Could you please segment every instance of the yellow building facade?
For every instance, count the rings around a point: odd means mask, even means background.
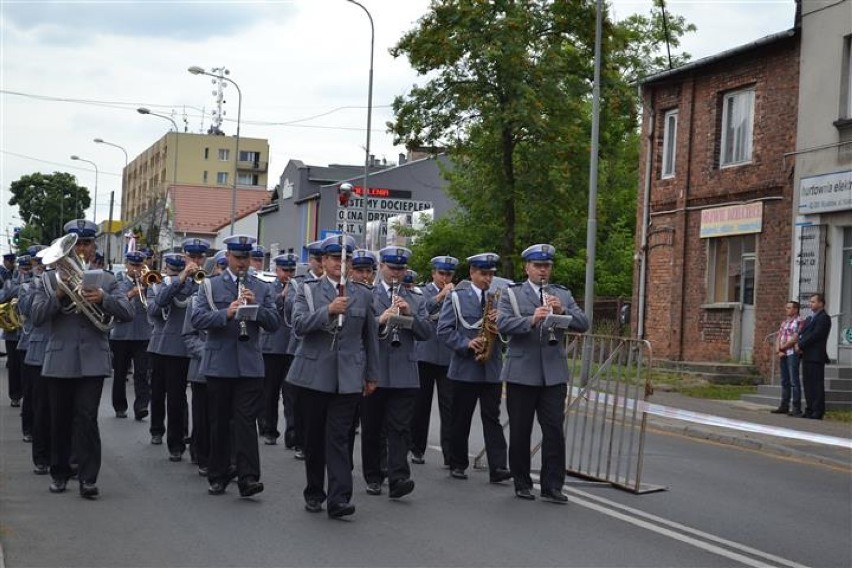
[[[132,222],[148,210],[165,195],[171,185],[191,185],[221,187],[223,192],[232,190],[235,175],[238,188],[266,190],[269,155],[269,145],[266,139],[240,137],[238,159],[235,163],[236,138],[232,136],[169,132],[129,163],[125,172],[126,180],[123,192],[121,218],[127,222]]]

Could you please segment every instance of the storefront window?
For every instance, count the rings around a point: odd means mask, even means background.
[[[743,302],[750,305],[754,302],[755,268],[756,235],[750,234],[708,239],[708,294],[707,301],[711,303],[734,302]]]

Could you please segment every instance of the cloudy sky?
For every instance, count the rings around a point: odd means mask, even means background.
[[[187,66],[226,67],[243,92],[241,135],[268,139],[271,147],[269,183],[273,187],[289,158],[315,165],[334,163],[362,164],[364,158],[370,31],[365,12],[345,0],[308,0],[230,1],[208,0],[82,1],[0,0],[0,249],[7,250],[6,233],[19,222],[8,203],[10,182],[32,172],[68,171],[77,176],[80,183],[94,190],[95,171],[70,157],[73,153],[99,164],[98,221],[106,218],[111,189],[119,201],[123,155],[119,149],[92,142],[97,137],[124,147],[133,158],[171,128],[167,121],[135,113],[139,105],[173,117],[180,127],[196,133],[209,127],[214,100],[209,78],[188,74]],[[792,27],[795,0],[669,0],[669,11],[683,15],[699,29],[684,40],[683,49],[700,58]],[[389,107],[394,96],[403,94],[418,80],[405,59],[394,60],[387,51],[426,12],[430,0],[361,0],[372,14],[375,23],[374,104],[371,152],[392,162],[405,149],[394,146],[383,125],[392,118]],[[649,11],[652,0],[613,0],[615,17]],[[235,132],[237,96],[229,86],[223,130],[229,135]]]

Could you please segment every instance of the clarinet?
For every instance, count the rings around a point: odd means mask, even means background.
[[[556,345],[558,342],[554,329],[554,325],[550,325],[548,329],[548,340],[547,338],[548,345]],[[543,303],[542,305],[546,306],[550,295],[546,292],[547,284],[547,280],[543,279],[540,281],[540,285],[542,292]],[[551,315],[553,311],[551,306],[550,311]]]
[[[391,327],[391,339],[390,343],[392,347],[399,347],[401,343],[398,327],[396,324]],[[392,279],[391,286],[391,307],[396,303],[398,287],[397,279]],[[397,306],[397,315],[399,315],[399,309]]]
[[[237,277],[238,299],[242,299],[242,304],[246,306],[246,299],[242,298],[245,287],[244,283],[246,276],[244,272],[240,272]],[[248,341],[250,338],[247,327],[247,323],[242,318],[239,322],[239,334],[238,341],[243,342]]]

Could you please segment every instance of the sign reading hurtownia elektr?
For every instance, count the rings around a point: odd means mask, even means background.
[[[380,220],[385,223],[389,217],[408,213],[412,214],[421,211],[431,209],[433,205],[431,201],[426,201],[407,199],[368,197],[368,221]],[[338,206],[336,221],[336,230],[345,232],[352,235],[364,235],[364,198],[353,196],[346,208]]]

